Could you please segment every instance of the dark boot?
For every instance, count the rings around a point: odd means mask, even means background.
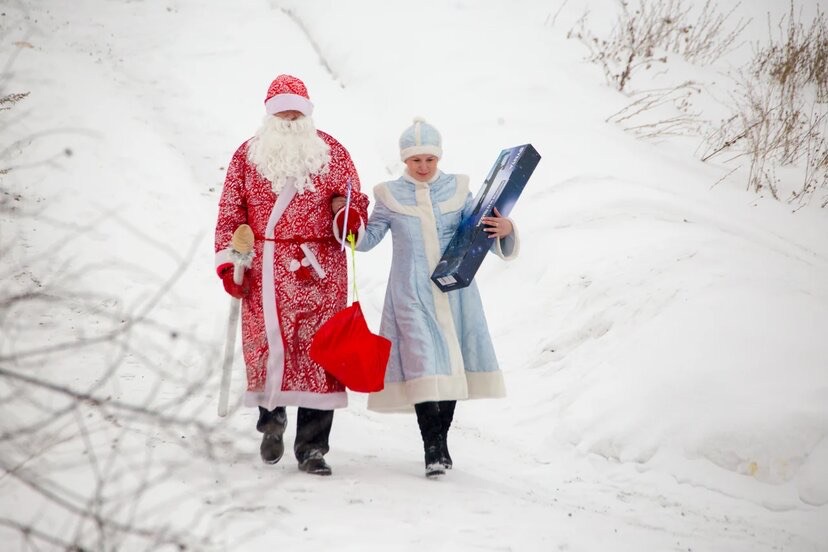
[[[326,462],[321,452],[317,450],[312,450],[298,464],[299,470],[314,475],[327,476],[332,475],[332,469]]]
[[[445,468],[442,461],[442,456],[443,444],[441,432],[441,426],[438,403],[433,401],[415,404],[415,409],[424,447],[425,473],[427,477],[435,477],[445,473]]]
[[[442,447],[441,461],[445,468],[446,469],[452,469],[453,466],[453,462],[449,453],[447,442],[447,435],[453,419],[456,403],[456,401],[441,401],[438,403],[441,425]]]
[[[263,433],[263,437],[260,447],[260,454],[263,461],[268,464],[276,464],[281,458],[284,451],[283,435],[287,425],[287,420],[285,407],[278,407],[271,411],[259,406],[259,419],[256,426],[257,430]]]
[[[332,425],[333,415],[333,410],[319,410],[300,407],[297,414],[297,430],[294,450],[300,470],[310,474],[327,476],[332,474],[332,468],[324,461],[324,456],[329,450],[329,437]]]

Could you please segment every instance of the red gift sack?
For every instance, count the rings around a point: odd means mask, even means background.
[[[309,351],[310,357],[349,389],[358,392],[375,392],[383,389],[386,366],[390,355],[391,343],[388,339],[372,333],[369,329],[358,301],[354,301],[352,305],[337,313],[322,325],[313,337]]]

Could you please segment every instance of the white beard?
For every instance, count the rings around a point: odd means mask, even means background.
[[[271,182],[274,193],[279,194],[288,182],[293,181],[298,194],[302,194],[306,191],[316,191],[312,179],[313,175],[323,175],[329,171],[330,146],[318,135],[311,119],[307,117],[301,117],[293,121],[279,118],[275,116],[267,116],[249,145],[248,160],[254,164],[260,174]]]

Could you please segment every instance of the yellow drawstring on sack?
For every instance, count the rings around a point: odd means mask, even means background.
[[[355,259],[355,236],[353,232],[349,231],[347,235],[346,239],[350,244],[351,249],[352,271],[353,297],[354,302],[359,302],[358,293],[356,280]]]

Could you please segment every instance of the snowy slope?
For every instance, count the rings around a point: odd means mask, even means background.
[[[747,193],[736,175],[713,187],[726,170],[694,160],[694,140],[642,142],[603,122],[626,101],[604,85],[600,70],[582,63],[582,46],[563,37],[579,6],[566,6],[555,26],[548,21],[558,7],[541,2],[246,2],[105,2],[89,0],[65,5],[42,1],[5,6],[2,52],[17,55],[8,89],[32,91],[4,132],[4,142],[22,140],[7,162],[18,167],[1,182],[34,216],[0,218],[13,290],[25,290],[36,280],[67,297],[94,293],[99,302],[33,303],[25,311],[5,313],[0,353],[9,359],[3,366],[179,417],[196,416],[195,423],[130,426],[90,414],[86,439],[52,440],[71,433],[71,417],[39,438],[43,448],[4,453],[4,467],[25,463],[33,473],[51,472],[82,503],[97,480],[108,481],[109,510],[147,524],[189,530],[205,539],[196,549],[263,550],[275,547],[350,550],[824,550],[828,532],[828,344],[821,338],[828,321],[828,223],[824,209],[791,207]],[[224,421],[214,415],[227,299],[212,271],[212,229],[224,168],[233,150],[259,125],[266,86],[282,71],[304,78],[316,107],[316,124],[341,140],[353,155],[365,189],[400,172],[395,138],[415,115],[423,115],[444,133],[443,171],[466,173],[480,183],[501,148],[531,142],[544,157],[513,214],[523,239],[521,258],[510,264],[487,260],[478,278],[510,395],[506,400],[460,403],[451,444],[457,468],[439,483],[422,478],[421,445],[413,416],[370,414],[360,394],[336,415],[329,457],[335,476],[320,481],[299,473],[289,457],[275,467],[260,464],[254,413],[240,408]],[[63,511],[30,488],[9,476],[0,480],[0,516],[71,535],[75,529]],[[378,325],[390,252],[386,245],[356,259],[361,301],[374,328]],[[119,331],[115,341],[40,357],[15,357],[21,350]],[[50,405],[51,395],[12,413],[17,422]],[[26,549],[16,530],[0,528],[17,548]],[[740,7],[760,21],[767,6]],[[138,537],[116,549],[145,549]],[[118,328],[133,317],[142,322],[126,332]],[[233,391],[244,389],[238,366]]]

